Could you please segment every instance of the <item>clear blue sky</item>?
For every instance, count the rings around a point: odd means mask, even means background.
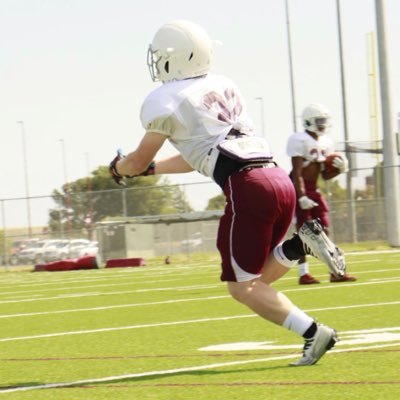
[[[256,97],[263,97],[266,134],[281,165],[289,171],[290,162],[285,153],[286,139],[292,131],[288,57],[284,0],[210,1],[195,2],[187,0],[140,2],[129,0],[0,0],[0,166],[1,170],[0,199],[25,196],[25,190],[21,130],[18,120],[25,121],[29,186],[31,196],[47,195],[64,183],[61,138],[64,142],[68,180],[74,180],[87,175],[87,160],[91,170],[110,161],[119,146],[128,151],[137,144],[143,133],[139,119],[139,110],[144,96],[155,87],[149,76],[146,63],[147,47],[159,26],[172,19],[191,19],[204,27],[213,39],[221,40],[223,46],[216,48],[216,61],[214,72],[225,74],[237,82],[247,100],[250,114],[261,130],[261,103]],[[336,10],[336,0],[289,0],[297,109],[299,114],[304,106],[313,101],[324,103],[332,111],[333,119],[332,135],[335,141],[342,141],[343,137]],[[375,30],[375,0],[341,0],[343,42],[350,140],[370,140],[369,120],[366,34]],[[386,0],[388,44],[392,89],[392,112],[400,112],[400,54],[398,46],[400,35],[400,0]],[[220,193],[216,186],[207,185],[204,195],[187,193],[196,209],[204,208],[208,197]],[[22,225],[26,222],[23,208],[7,211],[7,226]],[[174,182],[193,182],[206,180],[200,174],[194,173],[173,178]],[[34,209],[34,224],[46,223]],[[173,148],[167,147],[162,154],[170,154]]]

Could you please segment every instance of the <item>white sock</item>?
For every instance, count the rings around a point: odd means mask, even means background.
[[[303,262],[305,263],[298,264],[298,270],[299,276],[303,276],[304,275],[309,274],[309,266],[308,262]]]
[[[297,307],[295,305],[290,311],[283,323],[282,326],[302,336],[304,334],[314,321],[313,319]]]

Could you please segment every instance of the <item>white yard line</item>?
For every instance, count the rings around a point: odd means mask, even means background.
[[[43,301],[64,299],[67,297],[72,297],[76,298],[83,297],[102,296],[113,295],[127,294],[136,293],[155,292],[160,291],[183,291],[192,290],[207,289],[218,287],[222,285],[221,282],[213,285],[198,285],[175,287],[153,288],[143,289],[139,289],[123,291],[107,292],[99,292],[62,294],[56,296],[50,297],[44,297],[32,299],[30,298],[26,299],[12,300],[4,300],[0,301],[0,304],[18,303],[38,301]]]
[[[123,326],[119,327],[72,331],[60,332],[36,335],[1,338],[0,342],[5,342],[26,340],[47,338],[56,337],[75,335],[109,332],[138,329],[159,327],[164,326],[172,326],[188,324],[192,324],[208,322],[232,320],[236,319],[257,317],[257,314],[246,314],[244,315],[237,315],[220,317],[178,321],[165,322],[159,323],[136,325]],[[400,301],[396,301],[392,302],[375,303],[346,306],[340,306],[303,310],[307,312],[314,312],[338,310],[353,308],[360,308],[399,305]]]
[[[101,311],[113,309],[134,307],[147,306],[158,305],[171,304],[183,302],[201,301],[230,298],[230,295],[222,295],[220,296],[214,296],[197,298],[193,298],[174,300],[167,300],[151,302],[143,303],[134,303],[124,304],[109,306],[103,306],[88,308],[72,309],[53,311],[48,311],[27,313],[0,315],[0,319],[3,318],[10,318],[17,317],[32,316],[54,314],[59,314],[79,312],[96,311]]]
[[[87,330],[73,331],[53,333],[37,335],[5,338],[0,339],[0,342],[5,342],[21,340],[36,339],[55,337],[73,335],[77,335],[94,333],[111,332],[125,330],[129,330],[147,328],[166,326],[171,326],[182,325],[186,324],[228,320],[253,317],[256,315],[252,314],[250,315],[242,315],[222,317],[177,321],[158,323],[138,325],[134,325],[118,327]]]
[[[204,270],[208,269],[219,271],[217,265],[202,265],[197,269],[192,266],[176,266],[167,270],[163,267],[126,268],[122,268],[121,270],[112,272],[117,272],[117,274],[112,274],[111,275],[111,270],[91,270],[91,273],[86,272],[86,274],[77,276],[75,275],[84,271],[73,271],[73,278],[70,274],[72,272],[60,272],[60,276],[54,278],[54,273],[46,276],[46,282],[38,281],[43,276],[39,276],[35,279],[25,279],[21,283],[21,279],[15,280],[0,280],[0,287],[12,285],[21,288],[25,287],[59,285],[59,284],[104,281],[124,279],[123,275],[131,275],[132,278],[136,278],[135,274],[139,274],[140,278],[149,275],[157,277],[165,277],[169,278],[174,276],[179,277],[188,274],[192,276],[195,274],[204,274]],[[206,273],[211,273],[214,271],[210,271]],[[93,273],[99,274],[94,276]]]
[[[39,291],[40,293],[52,291],[73,290],[82,290],[103,287],[108,287],[130,285],[134,285],[137,281],[122,282],[98,284],[67,287],[68,286],[52,288],[38,289],[40,288],[22,292],[28,297],[27,293],[34,293]],[[22,296],[21,291],[13,291],[11,292],[0,292],[0,296],[15,294],[15,297],[10,296],[10,298],[4,298],[0,300],[0,304],[7,302],[18,302],[18,297]],[[400,271],[400,268],[392,268],[390,269],[378,269],[361,271],[357,271],[357,275],[364,274],[375,273],[373,274],[388,272]],[[156,279],[151,282],[152,284],[169,282],[174,281],[179,279],[179,275],[175,278],[172,276],[168,276],[169,279],[157,279],[160,276],[155,275]],[[280,279],[279,282],[292,280],[297,278],[292,276],[288,276]],[[370,281],[375,280],[379,281],[384,280],[395,280],[400,278],[392,277],[390,278],[370,279]],[[38,298],[40,299],[46,300],[59,298],[59,296],[52,298],[47,297],[45,298]],[[179,290],[179,287],[171,287],[170,290]],[[216,284],[222,286],[224,283],[217,281]],[[24,300],[22,301],[30,301],[31,296]],[[142,289],[150,291],[159,289],[150,289]],[[61,281],[56,284],[61,284],[66,282]],[[41,296],[37,292],[34,296]],[[130,293],[128,292],[121,292],[121,294]],[[102,296],[108,293],[100,293]],[[72,282],[82,282],[78,280]],[[36,285],[26,285],[31,287]],[[117,294],[119,292],[113,292],[113,294]],[[85,296],[88,294],[80,294]],[[321,274],[316,276],[322,276]],[[186,286],[183,288],[186,290]],[[207,289],[207,286],[203,287]]]
[[[75,298],[101,296],[149,292],[156,291],[186,291],[195,289],[199,290],[203,289],[206,290],[219,287],[224,285],[224,283],[218,283],[214,285],[198,285],[178,287],[153,288],[149,289],[137,289],[129,291],[107,292],[75,293],[62,295],[58,295],[53,297],[39,297],[34,299],[30,298],[24,299],[6,300],[0,301],[0,304],[18,303],[38,301],[59,300],[69,298]],[[313,290],[323,290],[352,287],[357,286],[391,283],[400,281],[400,278],[384,279],[380,280],[372,280],[367,282],[347,283],[342,285],[340,284],[334,284],[327,286],[310,286],[291,289],[282,290],[283,293]],[[0,313],[0,318],[7,318],[24,316],[53,314],[73,312],[110,309],[114,308],[133,307],[139,306],[141,304],[136,303],[132,304],[109,306],[88,308],[51,311],[47,311],[31,313],[8,314],[2,315]],[[167,303],[170,301],[161,301],[156,303],[152,302],[148,303],[141,303],[142,306]],[[170,302],[191,301],[191,299],[184,299],[180,300],[173,300]],[[210,298],[209,296],[202,298],[196,298],[192,301],[202,300],[202,299],[206,300]],[[218,296],[218,298],[226,298],[231,296]]]
[[[356,286],[363,286],[368,285],[383,284],[396,282],[400,282],[400,276],[399,278],[395,278],[392,280],[369,281],[365,282],[348,283],[342,284],[344,283],[333,283],[328,286],[312,285],[312,287],[307,286],[299,288],[282,290],[282,292],[286,293],[289,292],[295,292],[309,290],[322,290],[320,289],[328,290],[340,288],[348,288]]]
[[[28,295],[30,293],[34,293],[39,291],[41,293],[46,292],[50,292],[68,290],[84,290],[90,288],[108,287],[133,285],[136,283],[133,281],[128,281],[124,280],[123,282],[111,283],[106,283],[89,285],[73,286],[68,287],[68,286],[40,289],[27,290],[19,291],[1,292],[1,296],[6,295],[10,295],[15,294],[15,295],[23,293],[24,295]],[[163,280],[157,279],[150,282],[152,283],[161,283],[177,281],[179,279],[175,278],[173,279],[161,279]],[[30,284],[29,287],[33,287]],[[60,285],[62,284],[58,283]]]
[[[33,386],[23,386],[0,390],[0,393],[6,393],[22,391],[28,391],[38,389],[47,389],[68,387],[77,386],[81,386],[98,383],[105,383],[119,380],[132,379],[137,378],[162,376],[197,371],[243,365],[298,358],[300,354],[292,354],[288,355],[284,355],[271,357],[253,359],[210,364],[194,366],[165,370],[158,370],[120,375],[111,376],[66,382],[45,384]],[[392,343],[380,345],[362,346],[343,349],[332,350],[326,354],[341,353],[390,347],[399,345],[399,343]]]
[[[56,284],[89,281],[96,281],[114,279],[119,279],[119,277],[113,276],[108,276],[109,271],[102,269],[100,270],[96,270],[97,273],[101,273],[101,276],[93,276],[93,271],[74,271],[74,278],[64,272],[61,277],[52,275],[47,277],[49,281],[45,282],[37,282],[37,279],[31,278],[29,284],[25,279],[22,284],[20,280],[0,279],[0,286],[11,283],[16,287],[56,285]],[[198,269],[193,270],[193,266],[189,266],[179,265],[170,267],[160,266],[137,268],[122,269],[117,272],[120,274],[129,274],[152,275],[156,272],[160,276],[164,276],[173,275],[180,276],[186,273],[202,273],[206,269],[210,269],[214,270],[218,268],[217,264],[210,265],[208,264],[204,265],[200,263]],[[345,255],[348,256],[369,255],[382,254],[390,254],[397,255],[400,251],[400,250],[379,250],[375,251],[350,252]],[[352,260],[351,263],[360,263],[365,262],[362,260]],[[371,259],[368,261],[379,261],[379,259]],[[315,264],[315,266],[323,266],[323,264]],[[80,274],[78,279],[75,274]],[[292,278],[283,278],[287,280]],[[375,272],[379,272],[377,269]]]

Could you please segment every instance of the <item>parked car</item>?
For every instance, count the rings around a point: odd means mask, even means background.
[[[68,242],[68,244],[61,249],[60,250],[60,259],[66,259],[77,258],[81,257],[81,250],[87,246],[89,245],[90,241],[86,239],[73,239]]]
[[[79,250],[79,257],[90,256],[97,256],[99,251],[99,245],[98,241],[89,241],[89,243],[85,246],[80,249]]]
[[[53,239],[51,240],[41,240],[37,242],[31,246],[21,251],[19,257],[22,263],[33,264],[37,264],[45,262],[44,257],[44,253],[48,247],[60,242],[60,239]]]
[[[20,257],[20,253],[24,250],[35,245],[39,240],[38,238],[30,238],[28,239],[24,239],[15,241],[12,243],[11,254],[9,258],[9,261],[11,265],[17,265],[22,264],[22,261]]]
[[[48,262],[56,261],[59,260],[63,259],[63,249],[69,244],[69,240],[60,240],[48,246],[46,246],[43,252],[43,261]]]

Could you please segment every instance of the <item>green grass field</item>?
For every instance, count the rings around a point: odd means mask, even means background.
[[[396,400],[400,397],[400,252],[372,252],[347,255],[349,271],[360,279],[356,282],[330,284],[324,265],[312,263],[312,273],[323,281],[320,285],[302,286],[297,285],[297,271],[293,270],[274,285],[289,296],[293,302],[320,321],[336,328],[342,340],[313,367],[289,367],[288,363],[300,355],[302,343],[296,335],[261,319],[229,297],[224,284],[220,282],[218,257],[200,258],[178,264],[175,259],[170,266],[155,262],[146,267],[67,272],[39,273],[9,271],[0,274],[0,399],[74,400],[127,399],[186,400],[331,399]]]

